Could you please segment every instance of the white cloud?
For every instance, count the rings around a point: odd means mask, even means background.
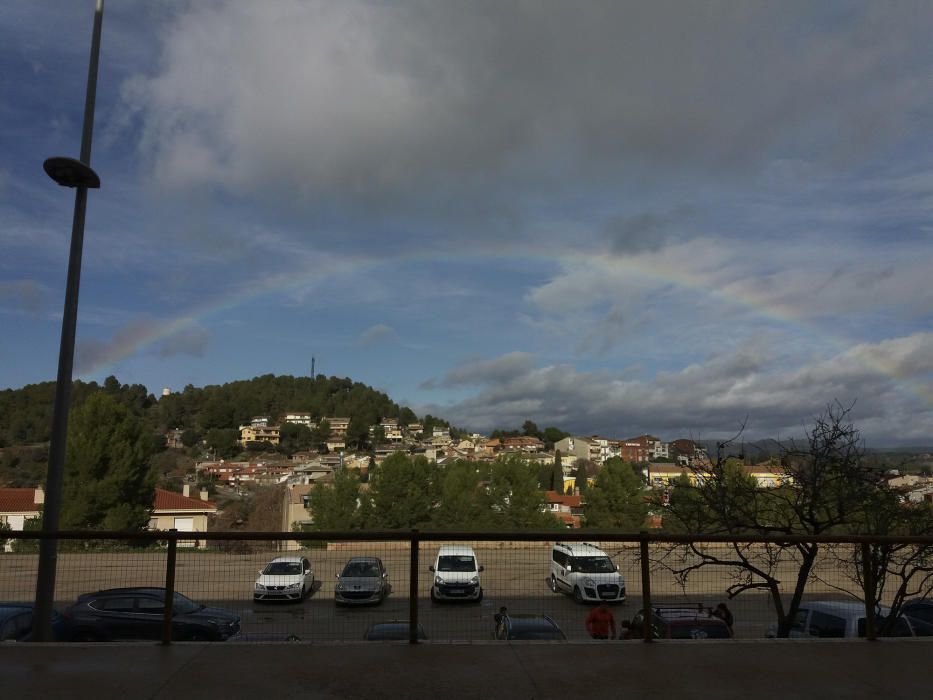
[[[367,347],[377,345],[383,345],[387,343],[394,342],[398,339],[397,334],[394,329],[387,325],[380,323],[372,326],[367,329],[360,335],[359,344]]]

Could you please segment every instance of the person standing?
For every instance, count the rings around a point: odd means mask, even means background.
[[[502,605],[494,616],[494,637],[497,639],[502,639],[506,637],[505,619],[507,616],[507,607]]]
[[[723,620],[729,629],[730,636],[734,636],[733,626],[734,620],[734,616],[724,602],[719,603],[715,609],[711,611],[711,615]]]
[[[605,602],[601,602],[598,607],[593,608],[588,615],[585,623],[586,629],[592,639],[614,639],[616,635],[616,627],[614,617],[608,606]]]

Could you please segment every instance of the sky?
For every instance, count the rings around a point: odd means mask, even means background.
[[[74,377],[144,384],[155,393],[271,374],[320,374],[346,376],[387,392],[395,401],[469,429],[517,428],[527,419],[580,434],[720,440],[743,426],[745,439],[795,437],[830,403],[846,405],[870,446],[933,444],[933,46],[930,2],[718,2],[342,0],[253,2],[106,0],[91,163],[103,182],[88,194]],[[48,179],[40,166],[49,155],[79,156],[94,1],[6,0],[0,14],[0,389],[55,379],[74,196]]]

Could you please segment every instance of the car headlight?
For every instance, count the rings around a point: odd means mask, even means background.
[[[298,583],[287,584],[287,589],[295,589],[300,587],[302,583]]]
[[[435,585],[443,585],[444,581],[442,577],[436,575],[435,580]]]
[[[478,585],[479,583],[479,576],[477,575],[471,578],[469,582],[472,585]]]
[[[583,585],[586,587],[596,588],[596,584],[595,581],[591,578],[584,578],[583,581]]]
[[[260,591],[265,590],[265,586],[263,584],[257,583],[255,585],[255,589]]]
[[[344,590],[344,586],[342,583],[338,583],[336,586],[336,590],[338,591],[342,591]]]

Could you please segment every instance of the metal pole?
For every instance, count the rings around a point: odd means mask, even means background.
[[[409,640],[410,644],[418,644],[418,592],[419,570],[419,532],[416,528],[411,531],[410,550],[410,574],[409,597]]]
[[[876,640],[877,633],[876,624],[876,608],[874,574],[874,560],[871,550],[871,545],[864,541],[861,545],[863,576],[864,593],[866,617],[866,638],[871,641]]]
[[[650,643],[652,640],[652,614],[650,580],[650,574],[648,541],[644,534],[640,542],[640,554],[641,574],[643,605],[643,640]]]
[[[173,627],[172,623],[177,552],[177,530],[173,528],[169,531],[173,534],[168,541],[168,552],[166,570],[164,601],[164,611],[162,637],[162,644],[167,645],[171,644]]]
[[[59,530],[64,465],[72,378],[78,299],[87,197],[87,187],[79,186],[76,190],[71,242],[62,325],[58,369],[51,434],[42,528],[44,532],[55,532]],[[53,641],[52,628],[52,617],[57,561],[57,539],[42,539],[40,544],[34,616],[35,640],[42,642]],[[80,160],[89,167],[90,161],[103,9],[103,0],[97,0],[94,19],[85,104]]]

